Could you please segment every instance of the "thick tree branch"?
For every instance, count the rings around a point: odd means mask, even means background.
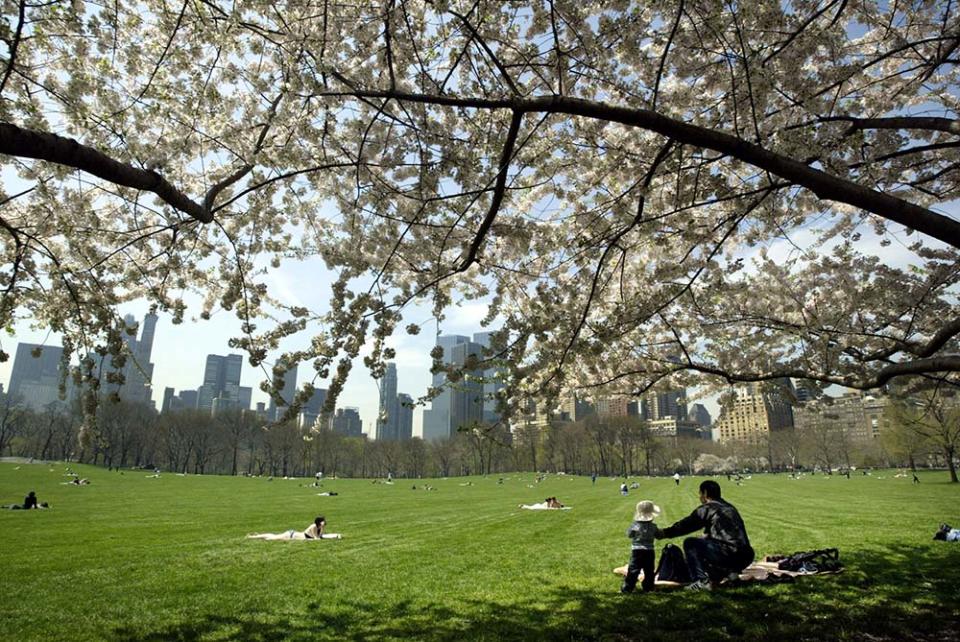
[[[960,136],[960,120],[954,119],[934,117],[901,117],[879,118],[858,118],[845,116],[818,117],[817,122],[850,122],[850,128],[848,133],[868,129],[894,129],[940,131]]]
[[[559,96],[498,100],[448,97],[388,91],[354,91],[326,95],[350,95],[360,98],[392,98],[397,100],[466,108],[491,109],[511,109],[517,112],[542,112],[578,116],[646,129],[674,139],[677,143],[710,149],[725,154],[809,189],[820,198],[854,206],[928,235],[956,248],[960,248],[960,222],[926,208],[915,205],[896,196],[876,191],[809,166],[801,162],[729,134],[674,119],[647,109],[619,107],[602,102]]]
[[[512,118],[509,130],[503,148],[499,166],[499,170],[489,209],[476,234],[471,244],[466,257],[455,272],[462,272],[469,268],[475,261],[480,248],[498,212],[504,195],[508,171],[523,115],[523,112],[515,112]]]
[[[203,223],[210,223],[213,219],[212,213],[182,193],[156,172],[137,168],[117,161],[96,149],[79,143],[75,140],[44,132],[31,131],[9,123],[0,123],[0,154],[42,160],[76,168],[118,185],[151,192],[155,194],[164,202]]]

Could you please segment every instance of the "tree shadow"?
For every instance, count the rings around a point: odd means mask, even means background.
[[[505,603],[446,597],[443,604],[411,600],[379,604],[360,600],[309,602],[297,613],[253,612],[239,616],[212,614],[152,631],[122,626],[112,633],[117,642],[219,639],[268,641],[281,640],[349,640],[357,642],[390,639],[449,641],[478,640],[683,640],[700,639],[885,640],[960,640],[956,624],[960,615],[960,594],[954,574],[960,560],[960,546],[945,545],[941,548],[901,545],[845,555],[846,572],[836,576],[800,577],[795,583],[747,586],[693,594],[679,590],[621,596],[616,591],[619,582],[611,580],[609,593],[545,584],[543,592],[527,602]]]

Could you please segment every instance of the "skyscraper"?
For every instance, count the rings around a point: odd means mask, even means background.
[[[428,441],[450,437],[450,412],[452,391],[445,386],[446,378],[443,373],[434,373],[432,379],[432,387],[442,390],[431,400],[431,409],[425,409],[423,415],[423,438]],[[458,335],[442,335],[437,338],[437,345],[443,349],[442,363],[452,363],[452,350],[454,346],[469,342],[469,337]]]
[[[333,418],[333,430],[337,433],[346,436],[360,437],[362,434],[362,422],[360,418],[359,409],[354,407],[349,407],[345,408],[338,408]]]
[[[488,367],[482,371],[483,381],[483,422],[493,424],[500,420],[500,416],[497,410],[497,402],[496,395],[503,387],[502,378],[496,367]],[[486,349],[490,350],[493,332],[483,332],[473,334],[473,341]],[[491,355],[485,354],[483,358],[487,358]]]
[[[395,363],[387,363],[385,373],[380,386],[379,411],[376,428],[376,440],[384,440],[395,441],[400,439],[398,402],[397,397],[397,372]]]
[[[450,386],[451,390],[449,434],[454,435],[459,428],[483,421],[484,402],[483,371],[479,369],[465,371],[461,380]],[[483,346],[473,342],[466,342],[455,345],[451,351],[451,364],[460,367],[466,366],[470,357],[483,359]]]
[[[39,410],[51,403],[59,401],[60,362],[63,352],[61,346],[45,346],[21,342],[17,347],[11,374],[8,393],[14,401],[20,400],[35,410]],[[70,391],[68,378],[68,396]]]
[[[232,408],[240,408],[240,379],[242,364],[242,356],[238,354],[231,354],[226,356],[214,355],[207,355],[203,383],[197,390],[197,408],[212,412]]]
[[[668,418],[683,420],[687,419],[687,411],[685,399],[686,395],[685,389],[681,388],[648,395],[641,402],[641,418],[649,420],[656,420]]]
[[[298,418],[298,427],[303,429],[320,428],[327,428],[331,417],[327,417],[326,421],[323,421],[323,408],[326,401],[328,392],[327,389],[316,388],[309,399],[302,405]]]
[[[454,436],[460,427],[478,422],[495,423],[498,419],[494,394],[503,387],[496,368],[478,368],[465,372],[463,377],[455,383],[448,382],[444,373],[433,374],[432,386],[442,390],[432,401],[430,409],[423,411],[423,439],[434,440]],[[437,346],[443,348],[443,363],[456,366],[464,366],[469,359],[483,360],[489,356],[485,350],[490,342],[490,333],[477,333],[472,342],[469,337],[458,335],[444,335],[437,338]]]
[[[710,428],[712,421],[711,415],[704,405],[697,403],[692,406],[691,414],[691,419],[704,428]]]
[[[758,383],[741,384],[737,386],[731,399],[721,407],[721,413],[716,426],[720,442],[757,440],[775,431],[793,428],[794,421],[792,408],[788,399],[794,396],[790,379],[777,380],[777,386],[764,386]]]
[[[400,392],[397,398],[397,423],[398,431],[397,436],[400,441],[412,439],[413,421],[413,398],[409,395]]]
[[[122,336],[128,351],[125,363],[119,371],[123,377],[123,384],[112,384],[105,381],[108,371],[113,370],[110,357],[94,357],[98,362],[98,369],[101,379],[101,392],[114,393],[126,401],[152,404],[152,381],[154,366],[151,362],[152,348],[158,318],[156,314],[148,313],[144,318],[141,328],[140,340],[136,338],[137,323],[134,316],[130,314],[125,315],[123,320],[126,330]]]

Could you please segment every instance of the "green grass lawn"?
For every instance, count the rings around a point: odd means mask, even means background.
[[[921,473],[921,485],[880,471],[868,478],[755,476],[739,487],[720,479],[725,496],[741,510],[757,555],[836,546],[848,569],[842,575],[800,578],[794,583],[721,590],[697,594],[669,591],[621,596],[612,569],[627,562],[629,542],[624,535],[637,500],[652,499],[665,510],[658,523],[666,526],[695,508],[697,479],[640,479],[640,488],[621,498],[617,480],[554,476],[535,486],[530,473],[485,478],[428,480],[438,491],[412,490],[413,480],[388,485],[359,480],[327,480],[321,490],[305,486],[310,481],[164,474],[151,480],[144,471],[111,472],[91,467],[73,466],[93,483],[84,487],[64,486],[64,465],[1,463],[0,504],[20,502],[29,489],[53,506],[47,511],[0,511],[0,638],[11,640],[342,640],[661,639],[685,641],[723,639],[956,639],[960,610],[960,543],[933,542],[931,536],[941,520],[960,525],[960,487],[946,483],[946,473]],[[246,533],[304,528],[321,513],[342,541],[247,541]],[[516,504],[540,501],[549,494],[574,507],[571,511],[520,511]],[[318,497],[320,490],[339,492],[337,497]]]

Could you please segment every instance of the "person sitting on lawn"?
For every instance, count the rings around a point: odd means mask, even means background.
[[[325,517],[317,516],[311,525],[307,527],[304,531],[288,530],[281,533],[256,533],[247,535],[247,538],[254,539],[271,540],[298,540],[341,539],[341,535],[337,533],[326,533],[325,529],[326,525]]]
[[[687,588],[693,590],[712,590],[722,579],[730,579],[753,562],[755,553],[750,544],[743,520],[735,507],[722,499],[720,485],[711,479],[700,483],[699,494],[701,505],[688,516],[665,529],[657,529],[656,539],[678,537],[704,528],[704,536],[684,539],[683,549],[693,582]]]

